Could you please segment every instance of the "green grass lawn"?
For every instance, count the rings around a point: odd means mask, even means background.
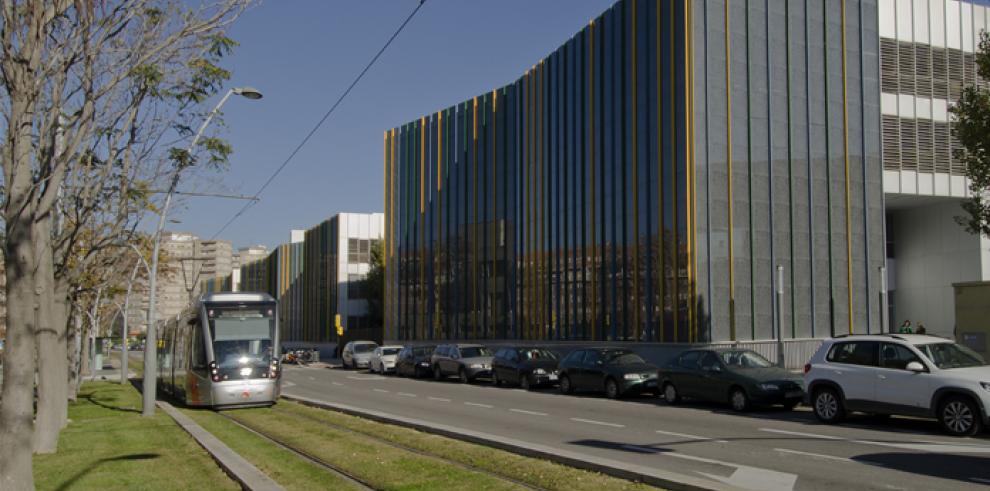
[[[131,386],[108,382],[90,382],[83,385],[77,402],[69,405],[70,424],[61,432],[57,454],[34,456],[34,472],[36,487],[40,490],[107,490],[112,489],[145,490],[172,490],[203,489],[236,490],[240,487],[225,475],[208,454],[167,415],[160,411],[152,418],[143,418],[140,413],[140,394]]]
[[[274,408],[230,410],[226,414],[251,427],[260,429],[341,468],[380,489],[451,489],[494,490],[523,488],[508,479],[548,489],[597,491],[601,489],[630,490],[653,489],[648,486],[461,441],[302,405],[282,399]],[[309,489],[311,482],[321,483],[315,487],[343,489],[320,480],[325,472],[288,456],[213,412],[204,410],[186,410],[187,414],[288,489]],[[376,437],[422,452],[413,452],[385,444]],[[322,420],[352,431],[341,430],[321,424]],[[494,473],[498,476],[467,469],[465,465]]]
[[[386,424],[333,411],[318,409],[282,399],[271,411],[280,415],[293,415],[299,418],[316,418],[361,433],[380,438],[433,455],[458,462],[538,487],[552,490],[597,491],[604,489],[613,490],[634,490],[655,489],[650,486],[558,464],[545,460],[527,457],[509,452],[398,426]]]

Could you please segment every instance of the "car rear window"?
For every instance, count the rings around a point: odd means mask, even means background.
[[[353,353],[365,353],[370,352],[377,348],[377,346],[373,344],[355,344],[353,347]]]
[[[878,364],[878,351],[879,343],[874,341],[859,341],[855,342],[844,342],[835,344],[830,350],[827,357],[828,362],[856,365],[875,366]]]

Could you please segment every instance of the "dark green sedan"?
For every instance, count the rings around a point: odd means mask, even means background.
[[[667,403],[676,404],[682,399],[701,400],[729,404],[735,411],[745,411],[754,406],[781,405],[791,410],[802,401],[804,394],[802,376],[775,366],[755,351],[740,349],[696,349],[683,352],[660,371],[660,384]]]

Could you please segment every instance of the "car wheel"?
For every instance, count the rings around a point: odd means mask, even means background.
[[[618,385],[614,379],[610,378],[606,380],[605,387],[605,392],[606,396],[610,399],[618,399],[620,395]]]
[[[845,411],[838,393],[835,389],[825,387],[815,391],[812,401],[813,405],[813,411],[817,419],[822,422],[828,424],[833,424],[842,420],[845,415]]]
[[[498,376],[497,372],[493,368],[491,378],[493,386],[499,386],[501,385],[501,381]]]
[[[460,382],[465,384],[470,383],[470,380],[466,372],[463,367],[459,369],[458,374]]]
[[[569,394],[573,393],[574,389],[568,376],[566,375],[561,375],[559,382],[559,389],[562,394]]]
[[[951,396],[944,401],[941,405],[938,412],[938,418],[939,422],[945,431],[950,434],[956,436],[973,436],[981,431],[981,422],[980,418],[981,414],[978,407],[971,399],[961,396]]]
[[[730,405],[734,411],[741,412],[748,410],[750,405],[748,397],[743,389],[736,387],[731,390],[730,395]]]
[[[439,366],[434,366],[433,371],[433,375],[435,380],[440,382],[443,378],[443,376],[441,370]]]
[[[531,385],[528,374],[521,374],[520,377],[520,388],[527,391],[531,389]]]
[[[664,385],[663,392],[665,400],[669,404],[676,404],[680,402],[680,396],[674,384],[668,382]]]

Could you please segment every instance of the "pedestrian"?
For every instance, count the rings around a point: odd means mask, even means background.
[[[912,326],[910,320],[905,320],[901,325],[898,331],[900,333],[904,334],[908,334],[912,333]]]
[[[919,322],[918,327],[916,331],[917,334],[921,334],[922,335],[926,334],[926,329],[923,323]]]

